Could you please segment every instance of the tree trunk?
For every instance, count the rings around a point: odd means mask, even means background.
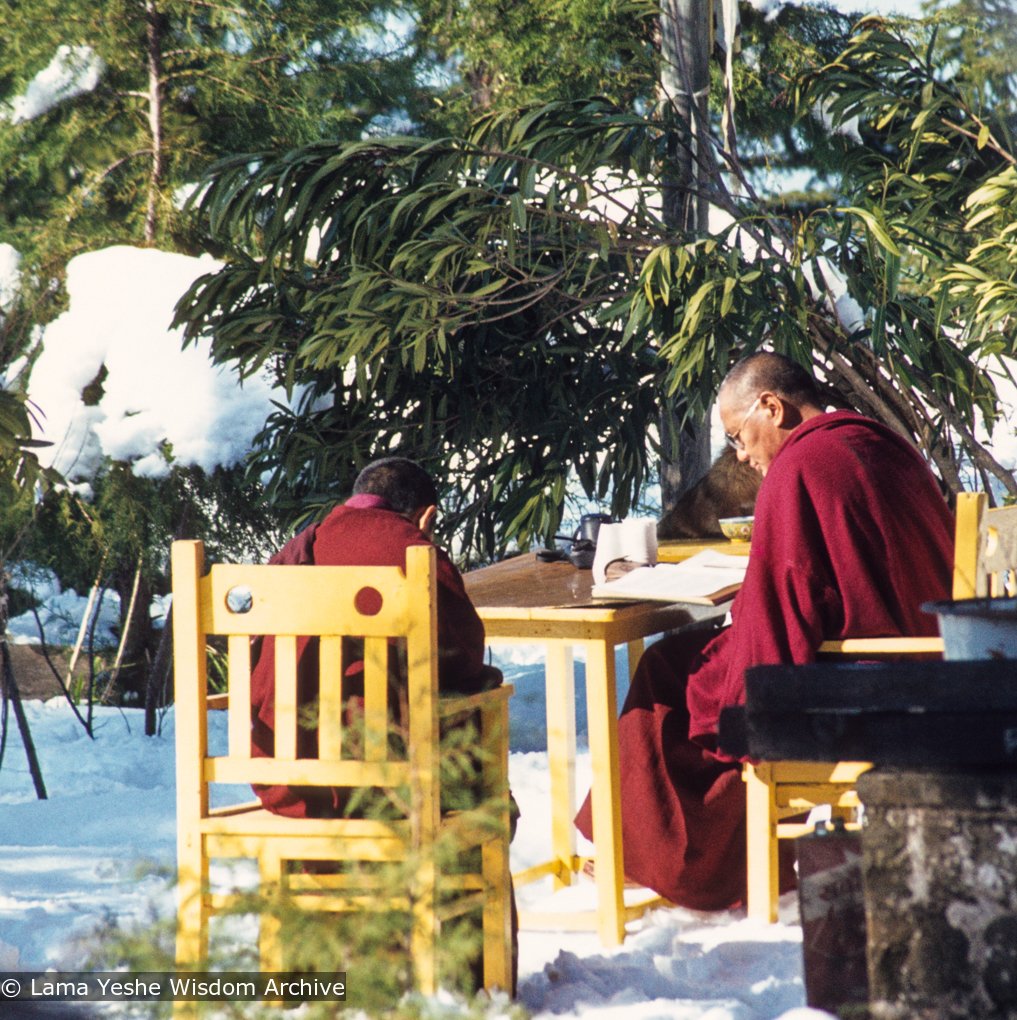
[[[709,208],[703,183],[712,162],[706,133],[708,129],[709,56],[711,0],[662,0],[660,16],[661,64],[660,97],[662,116],[671,125],[669,147],[671,172],[664,179],[663,214],[666,227],[673,238],[707,229]],[[662,506],[667,509],[708,470],[710,463],[710,420],[689,423],[672,438],[675,410],[669,405],[662,409],[662,446],[660,475]]]
[[[149,607],[152,599],[151,585],[143,570],[135,577],[136,565],[129,564],[116,571],[113,576],[113,585],[120,598],[120,615],[121,634],[126,635],[121,652],[119,666],[115,678],[115,696],[118,703],[127,704],[137,707],[142,705],[147,687],[154,637]]]
[[[678,233],[706,230],[709,209],[703,184],[712,163],[707,135],[709,128],[708,114],[710,26],[711,0],[662,0],[660,17],[661,61],[660,97],[665,120],[671,122],[669,149],[671,172],[664,180],[664,218],[667,226]]]
[[[174,664],[173,651],[173,613],[171,604],[167,612],[154,660],[149,671],[145,692],[145,735],[154,736],[158,730],[157,710],[173,701],[175,694],[172,676]],[[172,541],[190,537],[189,524],[190,508],[186,503],[182,509],[180,518],[173,535]]]
[[[11,663],[6,635],[8,615],[7,575],[4,570],[4,563],[0,560],[0,760],[5,742],[6,733],[1,731],[6,724],[8,704],[12,707],[19,730],[36,794],[38,799],[47,799],[47,794],[41,771]]]
[[[710,449],[710,421],[690,425],[679,432],[673,441],[667,430],[667,422],[662,421],[662,444],[659,476],[660,480],[662,512],[670,508],[706,474],[711,464]],[[664,410],[661,415],[668,415],[668,411]]]
[[[173,662],[172,629],[172,606],[167,613],[154,661],[150,670],[145,690],[145,736],[155,736],[158,730],[157,710],[173,700],[170,678]]]
[[[465,78],[469,87],[472,107],[475,113],[485,113],[491,109],[493,100],[494,78],[490,66],[485,62],[481,62],[465,74]]]
[[[158,207],[164,172],[164,162],[162,128],[162,63],[161,54],[162,30],[161,19],[155,0],[146,0],[146,28],[149,89],[148,102],[148,119],[152,147],[145,223],[145,242],[152,245],[156,238],[159,212]]]

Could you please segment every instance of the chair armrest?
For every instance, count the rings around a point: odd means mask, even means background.
[[[510,684],[504,684],[497,687],[484,691],[466,695],[452,694],[439,696],[438,716],[444,719],[481,709],[489,708],[509,699],[514,692],[514,687]]]
[[[887,656],[933,654],[943,654],[943,642],[941,637],[888,637],[886,638],[853,638],[825,641],[818,648],[819,653],[854,657],[871,656]]]

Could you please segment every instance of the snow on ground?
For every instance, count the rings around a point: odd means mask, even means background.
[[[41,626],[48,644],[58,646],[74,646],[84,622],[87,634],[94,617],[98,614],[93,636],[94,648],[116,647],[120,621],[120,602],[118,593],[105,591],[100,602],[98,595],[90,602],[88,596],[80,595],[72,588],[64,590],[53,571],[24,563],[6,565],[10,572],[10,587],[29,593],[38,604],[34,613],[30,610],[9,619],[6,632],[8,640],[15,644],[39,644]],[[154,604],[156,612],[163,613],[162,600]]]
[[[63,699],[25,704],[49,799],[37,800],[12,715],[0,775],[0,970],[76,969],[84,958],[81,940],[111,914],[125,922],[172,916],[175,849],[173,715],[166,713],[160,736],[145,738],[140,710],[98,709],[94,741],[88,738]],[[629,926],[630,934],[621,948],[603,948],[593,934],[521,931],[519,1001],[537,1017],[581,1017],[587,1020],[817,1020],[830,1015],[804,1007],[800,931],[793,894],[782,902],[782,923],[771,926],[749,921],[742,912],[703,914],[680,909],[658,910]],[[543,722],[543,668],[536,655],[521,647],[504,659],[494,659],[517,689],[512,705],[511,784],[523,814],[512,849],[513,871],[547,857],[549,808]],[[576,886],[553,895],[537,883],[519,890],[520,902],[552,909],[593,907],[593,883],[583,877]],[[577,764],[577,791],[586,791],[590,773],[589,756],[582,747]],[[620,651],[619,677],[626,677],[624,651]],[[580,730],[584,718],[579,682]]]

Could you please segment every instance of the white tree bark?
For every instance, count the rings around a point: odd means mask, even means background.
[[[711,43],[711,18],[712,0],[661,0],[660,29],[662,65],[660,84],[661,113],[671,124],[670,153],[671,172],[664,182],[663,209],[665,224],[674,235],[705,230],[708,222],[708,206],[703,185],[712,165],[712,154],[708,137],[709,58]],[[710,461],[710,425],[709,420],[682,430],[675,445],[670,441],[668,427],[661,428],[663,445],[660,475],[663,508],[669,507],[708,470]],[[666,416],[672,413],[668,407],[661,412]]]
[[[146,0],[146,21],[148,84],[148,118],[151,141],[151,155],[145,224],[145,241],[150,244],[155,242],[159,213],[158,206],[164,171],[164,159],[162,129],[162,46],[160,15],[155,0]]]

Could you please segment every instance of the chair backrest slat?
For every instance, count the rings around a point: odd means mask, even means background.
[[[1007,506],[986,511],[986,533],[983,554],[984,572],[990,577],[988,594],[1002,596],[1017,594],[1017,506]]]
[[[299,722],[299,713],[297,693],[297,638],[293,635],[276,635],[274,643],[274,669],[275,691],[274,696],[275,758],[282,760],[294,760],[297,756],[297,737]]]
[[[319,645],[319,672],[318,749],[319,759],[337,761],[341,756],[343,744],[343,689],[342,662],[342,638],[333,636],[322,636]]]
[[[230,756],[241,757],[250,756],[251,711],[250,682],[251,661],[250,646],[250,638],[245,635],[232,635],[227,638],[227,679],[229,695],[228,718],[228,747]]]
[[[390,722],[388,699],[388,665],[390,649],[388,639],[373,637],[364,640],[364,758],[369,761],[383,761],[387,756],[388,735]]]
[[[973,493],[960,493],[957,498],[953,581],[952,586],[952,598],[957,599],[972,598],[976,596],[979,586],[980,557],[979,553],[981,529],[985,503],[985,494]]]
[[[960,493],[957,502],[957,529],[956,552],[952,598],[959,599],[1017,594],[1015,584],[1017,565],[1017,506],[988,508],[988,496],[984,493]]]

